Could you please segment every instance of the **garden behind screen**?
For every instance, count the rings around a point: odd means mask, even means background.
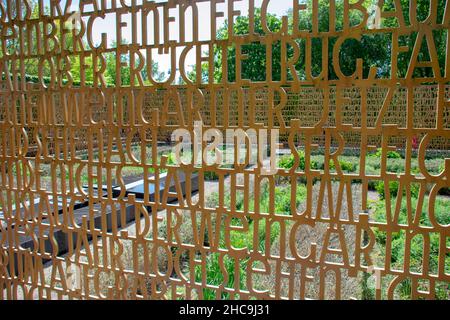
[[[315,299],[344,298],[379,299],[428,298],[449,299],[450,259],[450,110],[450,2],[443,0],[418,1],[322,0],[293,1],[282,18],[268,12],[272,1],[227,1],[209,0],[160,2],[146,1],[1,1],[0,6],[1,43],[0,48],[0,140],[0,298],[240,299]],[[169,55],[169,71],[159,72],[157,55]],[[102,21],[108,21],[114,36],[95,27]],[[210,30],[210,38],[200,37],[202,27]],[[131,209],[134,223],[125,227]],[[235,7],[245,2],[245,13]]]

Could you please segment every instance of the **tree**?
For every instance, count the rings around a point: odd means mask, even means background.
[[[116,56],[116,52],[108,52],[104,54],[106,62],[106,67],[105,76],[108,80],[108,85],[116,85],[116,67],[117,63]],[[130,68],[128,67],[130,60],[129,54],[125,54],[120,57],[121,62],[125,65],[120,68],[121,74],[121,79],[122,85],[130,85],[131,80],[130,77]],[[159,64],[155,61],[151,61],[151,65],[152,75],[154,79],[158,81],[162,81],[165,77],[165,73],[160,71],[159,70]],[[145,83],[149,84],[147,68],[145,66],[141,73],[142,77]],[[117,48],[117,44],[115,40],[111,44],[111,48]],[[121,44],[126,44],[127,42],[124,38]],[[139,64],[139,60],[135,63]],[[149,63],[148,61],[145,63]]]
[[[93,60],[91,55],[87,55],[84,59],[82,67],[79,55],[70,55],[67,62],[70,63],[70,74],[74,85],[79,85],[81,80],[81,70],[83,69],[85,76],[85,80],[88,84],[93,82]],[[39,71],[39,64],[37,59],[25,59],[25,72],[29,81],[37,82],[41,80],[45,82],[49,81],[50,73],[50,68],[47,64],[43,64],[43,79],[38,79]],[[108,86],[116,85],[116,52],[108,52],[103,54],[106,62],[106,70],[104,76]],[[159,71],[158,63],[152,61],[152,73],[154,78],[158,81],[162,81],[165,76],[164,72]],[[130,71],[129,67],[121,66],[121,77],[123,85],[130,85]],[[6,45],[5,50],[9,52],[13,52],[19,48],[19,42],[15,39],[9,39],[5,41]],[[37,0],[32,0],[29,2],[32,12],[31,17],[36,19],[39,15],[39,8],[37,4]],[[70,50],[73,43],[72,37],[66,36],[65,41],[66,45],[66,49]],[[55,21],[55,28],[59,29],[55,32],[58,36],[59,43],[61,43],[61,32],[59,32],[60,24]],[[147,72],[147,68],[143,68],[142,75],[145,82],[149,84]],[[129,63],[129,55],[121,55],[121,61],[128,65]],[[13,7],[7,10],[11,10],[13,17],[16,16],[16,2],[12,1]],[[33,45],[32,52],[37,53],[36,39],[32,39],[31,44]],[[0,0],[1,9],[6,8],[6,0]],[[83,48],[89,48],[87,41],[83,38]],[[115,40],[111,45],[112,48],[116,48]],[[22,2],[22,11],[23,13],[26,9]],[[36,37],[36,33],[31,33],[31,37]],[[124,39],[121,43],[127,43]],[[0,50],[0,57],[2,57],[2,53]],[[41,34],[43,31],[41,24]]]
[[[266,50],[265,46],[259,43],[252,43],[243,45],[242,52],[252,58],[247,60],[242,65],[242,78],[254,81],[266,81]],[[275,42],[272,49],[273,80],[280,80],[281,66],[280,62],[281,54],[281,42]],[[236,47],[233,45],[227,49],[228,81],[234,82],[236,78]],[[233,33],[237,35],[244,35],[248,33],[249,27],[249,17],[239,16],[233,26]],[[219,83],[222,79],[221,67],[222,63],[222,52],[220,48],[215,48],[214,54],[215,58],[215,78]],[[282,26],[282,22],[276,15],[268,14],[267,19],[268,27],[275,32],[279,31]],[[255,9],[255,32],[263,36],[264,32],[261,22],[261,9]],[[228,36],[228,24],[227,20],[217,33],[217,39],[226,39]]]
[[[398,60],[398,76],[401,77],[405,76],[408,68],[418,33],[414,32],[405,36],[400,39],[400,45],[409,47],[408,51],[399,55]],[[443,29],[438,30],[433,30],[433,38],[436,48],[441,74],[444,73],[446,53],[447,30]],[[416,11],[417,21],[424,21],[427,17],[429,13],[429,1],[415,1],[417,5]],[[406,25],[410,25],[414,22],[410,20],[410,0],[400,0],[401,9],[403,14],[403,18]],[[437,0],[437,22],[442,22],[443,23],[446,1],[442,0]],[[433,77],[433,73],[431,68],[415,68],[413,75],[415,77]],[[419,60],[424,60],[429,61],[430,57],[428,52],[429,48],[422,43],[418,57]],[[382,21],[382,27],[398,27],[399,23],[397,19],[391,18]],[[382,9],[384,11],[391,11],[395,10],[394,3],[391,1],[386,1]],[[391,47],[391,43],[386,44],[390,51]]]
[[[371,66],[376,65],[380,66],[380,73],[385,75],[387,71],[384,65],[389,59],[389,53],[385,45],[389,38],[380,34],[372,36],[362,36],[361,41],[351,39],[345,42],[342,46],[340,58],[340,65],[344,74],[353,74],[355,67],[356,58],[362,58],[365,62],[363,71],[366,77]],[[242,65],[242,78],[249,79],[253,81],[266,81],[266,46],[257,42],[244,46],[244,52],[252,57]],[[312,75],[318,75],[322,69],[322,38],[312,38],[311,54],[312,58],[311,63]],[[272,52],[273,80],[277,81],[281,79],[281,44],[279,40],[273,44]],[[305,58],[306,43],[305,39],[297,39],[296,42],[300,49],[300,57],[295,68],[300,79],[306,79]],[[328,14],[329,10],[329,1],[319,0],[319,31],[329,31],[329,26]],[[299,15],[299,30],[312,30],[311,11],[312,5],[307,5],[308,10],[303,10]],[[235,81],[235,62],[236,58],[235,46],[228,48],[228,81]],[[249,17],[238,17],[233,27],[235,35],[243,35],[248,33],[249,27]],[[337,38],[329,38],[328,71],[329,79],[337,79],[332,62],[332,50]],[[268,28],[274,32],[280,31],[282,24],[281,19],[274,15],[268,13],[267,20]],[[214,51],[215,56],[216,82],[223,78],[219,70],[222,63],[222,55],[219,48]],[[336,4],[337,15],[336,28],[342,28],[343,4],[339,0]],[[255,31],[259,34],[264,35],[261,23],[261,10],[257,9],[255,13]],[[228,26],[226,22],[218,31],[218,39],[226,38],[228,31]],[[352,13],[350,17],[350,25],[355,25],[360,22],[358,14]],[[290,9],[287,14],[291,31],[293,24],[293,13]],[[289,59],[294,55],[293,47],[287,47],[287,56],[282,59]],[[292,74],[287,76],[292,80]]]
[[[38,72],[38,67],[35,59],[27,59],[24,61],[25,67],[25,71],[27,75],[37,76]],[[7,0],[0,0],[0,5],[5,12],[11,11],[12,17],[16,17],[18,13],[17,2],[15,1],[11,1],[11,7],[8,7]],[[5,41],[6,48],[3,49],[8,52],[13,52],[19,49],[20,43],[15,37],[14,39],[9,39]],[[37,0],[29,0],[28,3],[31,9],[31,18],[37,18],[39,15],[39,9],[37,4]],[[32,51],[37,52],[37,41],[35,41],[36,33],[31,34],[32,39],[31,43],[33,47],[32,46]],[[19,2],[21,5],[20,10],[24,16],[27,9],[24,2]],[[16,33],[18,33],[18,26],[15,25]],[[41,30],[39,31],[42,33],[44,27],[40,26]],[[46,75],[49,75],[49,70],[47,67]],[[0,51],[0,59],[2,56],[2,51]]]
[[[363,76],[367,78],[370,68],[374,66],[378,67],[378,76],[387,76],[390,68],[386,68],[386,63],[390,63],[390,54],[386,46],[389,41],[389,37],[384,34],[375,34],[373,35],[362,35],[360,40],[350,39],[346,40],[341,46],[339,60],[339,65],[342,71],[346,76],[354,73],[356,66],[356,60],[360,58],[363,60]],[[323,39],[317,38],[313,38],[311,48],[311,67],[313,76],[319,74],[322,70],[322,51]],[[318,0],[318,25],[317,27],[319,32],[328,32],[331,28],[329,18],[330,4],[329,0]],[[312,0],[307,0],[307,10],[304,10],[299,13],[299,30],[313,30],[312,21]],[[330,37],[328,40],[328,79],[334,80],[338,78],[335,72],[335,67],[336,61],[333,61],[333,48],[336,43],[337,37]],[[335,30],[342,30],[344,25],[344,5],[343,1],[336,1],[335,6]],[[351,10],[348,17],[350,26],[356,26],[362,22],[362,15],[356,10]],[[305,61],[304,59],[297,64],[297,69],[304,73]],[[364,5],[371,15],[370,8],[374,1],[372,0],[365,0]],[[292,8],[287,12],[291,27],[294,25]],[[306,41],[299,40],[300,52],[305,52],[306,48]]]
[[[340,68],[345,75],[353,74],[356,67],[356,60],[359,58],[363,60],[363,76],[367,77],[371,67],[377,67],[377,77],[386,78],[391,77],[391,58],[392,38],[390,34],[381,32],[372,34],[363,34],[359,40],[353,39],[348,39],[341,45],[339,60]],[[242,63],[242,78],[254,81],[266,81],[266,52],[265,45],[260,43],[251,43],[243,46],[243,52],[252,57]],[[403,38],[401,44],[406,45],[410,48],[409,52],[400,55],[398,61],[398,76],[405,76],[416,39],[418,33],[413,33]],[[322,70],[322,38],[313,38],[311,49],[311,63],[312,75],[318,75]],[[441,73],[445,65],[446,39],[446,30],[433,30]],[[330,4],[329,0],[319,0],[318,11],[319,16],[318,27],[319,32],[329,31],[330,27],[329,16]],[[272,64],[273,68],[272,79],[276,81],[281,79],[281,42],[274,42],[272,50]],[[295,66],[298,76],[301,80],[306,78],[305,61],[306,40],[300,38],[296,40],[300,50],[300,56]],[[299,14],[299,30],[312,30],[312,0],[307,0],[307,10],[302,10]],[[332,53],[337,37],[330,37],[328,45],[328,60],[327,67],[328,79],[338,79],[334,69],[336,63],[333,59]],[[228,81],[235,81],[236,77],[235,71],[236,51],[235,45],[231,45],[227,50]],[[248,33],[249,27],[249,17],[238,17],[233,26],[233,33],[237,35],[244,35]],[[222,59],[221,48],[217,47],[214,50],[215,63],[214,70],[214,78],[216,82],[220,82],[223,76],[221,71]],[[336,30],[341,30],[343,26],[344,6],[342,1],[336,1]],[[279,31],[282,26],[281,18],[268,13],[267,18],[268,27],[274,32]],[[419,21],[423,21],[428,15],[428,1],[418,1],[417,16]],[[261,24],[261,9],[256,9],[255,14],[255,32],[261,35],[265,34]],[[350,26],[358,25],[361,21],[361,14],[356,10],[351,10],[349,16]],[[226,20],[224,24],[217,32],[217,39],[228,39],[228,25]],[[416,68],[414,76],[421,76],[432,77],[432,68]],[[409,0],[401,0],[403,14],[407,22],[409,14]],[[367,0],[364,4],[371,16],[375,13],[374,6],[377,0]],[[442,21],[444,11],[445,1],[438,0],[438,21]],[[418,60],[429,60],[427,47],[422,45]],[[394,19],[384,19],[380,27],[392,27],[397,25]],[[293,27],[293,13],[291,8],[287,13],[290,31]],[[205,82],[208,78],[208,69],[206,63],[202,67],[202,77]],[[386,1],[382,10],[388,11],[393,9],[393,1]],[[293,48],[288,46],[287,56],[282,59],[290,59],[293,55]],[[190,79],[195,79],[195,69],[189,75]],[[292,75],[288,74],[288,78],[292,79]]]

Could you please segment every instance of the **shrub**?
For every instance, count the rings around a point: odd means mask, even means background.
[[[368,183],[368,189],[371,190],[375,191],[378,184],[378,181],[373,180],[369,180]]]
[[[313,155],[315,156],[311,156],[311,168],[315,170],[323,170],[324,168],[324,157],[320,155]]]
[[[291,211],[291,189],[290,185],[286,185],[282,186],[276,186],[274,195],[275,199],[275,212],[278,214],[293,214]],[[260,211],[267,213],[269,212],[269,201],[271,196],[269,192],[269,188],[267,183],[265,183],[262,188],[259,201],[260,207]],[[296,207],[298,207],[300,203],[306,199],[306,187],[302,184],[298,184],[296,191]],[[253,205],[251,205],[249,210],[254,210]],[[251,204],[255,203],[251,200]]]
[[[445,161],[443,162],[441,162],[439,166],[439,170],[438,168],[439,173],[444,171],[445,167]]]
[[[431,159],[425,160],[425,166],[430,173],[434,175],[436,175],[440,173],[444,170],[445,162],[443,159],[435,158],[437,159]]]
[[[294,163],[294,158],[291,154],[291,156],[287,156],[288,155],[281,157],[281,158],[278,163],[278,167],[285,169],[291,169]]]
[[[389,192],[391,197],[395,197],[398,195],[399,183],[398,181],[389,181]],[[384,181],[379,181],[375,184],[375,188],[379,195],[381,199],[385,199],[385,194]],[[418,184],[411,184],[410,189],[410,196],[416,198],[417,198],[419,193],[420,187]],[[407,189],[403,188],[403,195],[406,195],[406,190]]]
[[[293,167],[294,163],[294,156],[292,155],[284,155],[280,160],[278,164],[279,167],[282,168],[286,169],[290,169]],[[299,163],[298,167],[300,170],[304,170],[305,168],[305,155],[304,151],[298,151],[299,158]]]
[[[375,170],[379,170],[381,166],[381,163],[380,158],[377,158],[372,155],[366,158],[366,167],[370,167],[374,169]]]
[[[388,151],[387,154],[387,158],[390,159],[400,159],[402,158],[400,154],[398,152],[394,151]],[[381,158],[382,154],[382,148],[378,148],[376,152],[374,154],[370,154],[369,157]]]
[[[347,159],[343,159],[339,161],[340,166],[343,171],[351,172],[355,172],[357,168],[359,159],[356,157],[346,157]],[[310,157],[310,168],[313,170],[324,170],[324,159],[323,155],[315,155]],[[279,160],[278,165],[280,168],[287,169],[291,169],[294,164],[294,155],[285,155]],[[305,155],[304,151],[298,151],[299,157],[299,163],[298,168],[301,170],[305,170]],[[335,169],[334,161],[330,160],[329,164],[331,169]]]
[[[218,175],[215,171],[207,171],[205,172],[204,173],[204,179],[208,181],[215,180],[217,180],[219,176]]]
[[[167,164],[170,165],[175,165],[177,162],[177,160],[174,153],[170,153],[168,156],[167,160]]]
[[[387,160],[386,169],[388,172],[399,173],[403,173],[405,169],[404,160],[402,159],[395,158],[391,158],[388,162]]]
[[[397,196],[399,183],[397,182],[399,181],[389,181],[389,188],[390,196],[393,197]],[[384,181],[378,181],[375,188],[379,195],[381,199],[385,199],[385,186]]]
[[[349,172],[353,172],[356,171],[357,164],[354,163],[350,161],[344,160],[339,160],[339,164],[341,168],[341,170]],[[335,162],[331,160],[330,161],[329,163],[330,169],[336,169],[335,166]]]

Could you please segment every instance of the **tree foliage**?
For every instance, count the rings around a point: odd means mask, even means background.
[[[348,39],[343,42],[339,56],[339,66],[345,75],[354,74],[357,59],[363,59],[363,76],[367,77],[372,66],[377,69],[377,77],[386,78],[393,76],[391,66],[392,34],[382,32],[361,35],[360,39]],[[293,58],[294,48],[288,44],[284,58],[281,41],[276,41],[271,44],[272,48],[272,61],[266,61],[266,44],[255,42],[242,45],[242,53],[249,57],[241,63],[241,78],[253,81],[280,80],[282,76],[281,61]],[[325,41],[323,37],[312,38],[310,49],[311,60],[306,62],[307,51],[306,38],[299,37],[295,41],[301,54],[295,64],[296,75],[287,72],[288,81],[296,77],[301,80],[317,76],[325,71],[325,77],[331,80],[338,79],[335,70],[337,62],[333,60],[333,48],[338,37],[328,37],[327,63],[322,61],[322,52]],[[227,75],[222,75],[222,47],[214,46],[214,82],[221,82],[225,76],[230,83],[236,80],[236,44],[232,43],[227,49]],[[82,63],[79,55],[72,55],[69,62],[71,66],[70,71],[74,85],[79,84],[82,78],[81,69],[85,75],[85,81],[90,84],[93,80],[92,56],[87,55]],[[397,76],[402,77],[406,75],[417,38],[417,31],[400,37],[399,45],[409,47],[408,51],[399,54]],[[306,9],[299,12],[298,26],[294,26],[292,9],[287,12],[290,33],[294,27],[309,32],[313,31],[312,18],[312,0],[306,0]],[[441,74],[444,72],[447,34],[445,29],[433,30],[433,38],[435,43]],[[318,32],[325,32],[330,29],[329,12],[331,3],[327,0],[318,0]],[[111,86],[116,85],[116,52],[102,53],[106,63],[105,82]],[[233,35],[245,35],[249,33],[249,16],[238,16],[233,24]],[[126,66],[120,67],[121,85],[130,85],[129,54],[121,54],[120,61]],[[429,1],[418,0],[416,11],[417,21],[421,22],[427,18],[430,8]],[[39,73],[39,61],[35,59],[25,59],[25,69],[28,76],[37,77]],[[277,33],[282,27],[282,18],[272,14],[267,14],[267,27]],[[343,26],[344,8],[342,0],[337,0],[335,28],[340,31]],[[400,0],[405,25],[410,25],[415,21],[410,21],[410,0]],[[265,35],[261,20],[261,9],[255,9],[254,32],[260,35]],[[414,70],[414,77],[433,77],[433,69],[420,67]],[[351,10],[349,16],[350,27],[362,22],[362,15],[356,10]],[[165,74],[159,71],[158,62],[152,62],[151,70],[155,79],[160,82],[165,78]],[[429,60],[427,41],[422,41],[418,60]],[[217,39],[228,39],[228,24],[226,20],[222,27],[217,30]],[[394,18],[381,20],[381,27],[399,27],[399,20]],[[445,8],[445,1],[438,0],[437,20],[442,21]],[[375,14],[374,5],[376,0],[366,0],[364,4],[372,18]],[[14,51],[19,44],[15,39],[7,39],[6,44],[8,51]],[[385,1],[382,10],[387,12],[395,10],[394,1]],[[208,81],[208,67],[206,63],[201,65],[203,83]],[[38,12],[37,0],[31,0],[32,16],[37,18]],[[44,78],[50,77],[50,66],[44,63],[41,67]],[[142,75],[145,83],[149,84],[147,68],[143,68]],[[270,62],[272,66],[272,75],[266,75],[266,66]],[[195,82],[195,68],[187,74],[189,78]],[[66,46],[71,47],[72,37],[66,37]],[[308,74],[307,65],[311,65],[311,74]],[[0,0],[1,4],[6,5],[6,0]],[[115,42],[109,46],[115,48]],[[18,11],[14,6],[11,11]],[[57,29],[61,25],[56,24]]]
[[[354,73],[357,59],[363,59],[363,76],[367,77],[371,67],[376,67],[377,77],[386,78],[391,76],[391,63],[392,35],[387,33],[362,34],[360,39],[347,39],[342,45],[339,57],[339,64],[342,71],[346,76]],[[252,43],[243,46],[243,53],[252,58],[242,62],[242,71],[241,78],[256,81],[266,81],[266,44]],[[417,31],[400,38],[400,45],[409,46],[409,51],[399,55],[397,76],[405,77],[417,36]],[[278,82],[281,78],[281,66],[280,59],[290,59],[293,55],[293,47],[288,48],[286,52],[286,57],[281,57],[281,45],[279,41],[272,44],[272,77],[267,77]],[[311,48],[311,76],[317,76],[323,71],[322,54],[323,38],[313,38]],[[433,30],[433,36],[438,54],[439,65],[442,73],[445,65],[446,30]],[[330,28],[329,14],[330,2],[326,0],[319,0],[318,11],[318,32],[327,32]],[[295,66],[299,79],[306,79],[306,40],[300,37],[296,41],[300,50],[300,56]],[[307,0],[307,10],[302,10],[299,14],[298,30],[312,31],[312,0]],[[327,70],[328,79],[338,79],[334,69],[336,63],[333,59],[332,53],[337,37],[330,37],[328,45],[328,63],[323,63]],[[236,47],[233,45],[227,48],[228,81],[236,81]],[[238,35],[247,35],[249,28],[249,17],[239,16],[233,24],[233,34]],[[220,82],[223,76],[221,71],[222,59],[222,52],[220,47],[216,47],[214,51],[215,60],[214,77],[216,82]],[[428,1],[417,1],[417,18],[419,22],[425,20],[429,12],[429,6]],[[269,29],[276,33],[282,26],[282,19],[272,14],[267,14],[267,22]],[[342,30],[344,12],[343,1],[336,1],[336,30]],[[349,19],[350,27],[362,23],[362,15],[356,10],[350,11]],[[255,32],[262,35],[264,33],[261,23],[261,10],[257,9],[255,13]],[[416,68],[413,76],[432,77],[432,68]],[[401,0],[403,14],[406,24],[409,25],[409,0]],[[217,33],[217,39],[228,39],[228,24],[226,21]],[[380,27],[394,27],[399,25],[396,19],[382,19]],[[422,44],[418,60],[429,60],[427,44]],[[374,0],[367,0],[365,3],[372,20],[375,15]],[[445,1],[439,0],[438,5],[438,21],[442,21],[445,4]],[[393,11],[393,1],[386,1],[382,11]],[[287,13],[290,31],[293,27],[293,13],[291,9]],[[202,66],[202,77],[205,81],[208,77],[208,67]],[[288,79],[292,79],[293,74],[288,74]]]

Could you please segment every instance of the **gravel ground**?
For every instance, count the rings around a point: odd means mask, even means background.
[[[322,238],[325,229],[324,229],[314,231],[314,234],[305,234],[299,235],[298,241],[302,243],[310,242],[312,241],[316,242]],[[205,201],[213,192],[218,192],[219,186],[218,181],[205,181]],[[127,230],[129,235],[135,236],[137,227],[135,222],[128,224],[123,230]],[[356,282],[350,279],[346,279],[345,286],[346,292],[353,291],[357,284]],[[44,270],[45,278],[50,280],[53,269],[51,263],[47,263]],[[369,191],[368,198],[372,200],[378,200],[378,194],[373,191]],[[166,218],[166,212],[167,211],[163,210],[158,212],[158,216],[162,219]],[[16,299],[23,299],[23,293],[19,289],[19,293]],[[230,176],[225,178],[225,186],[229,185],[230,180]],[[50,298],[54,299],[58,298],[57,294],[53,291]],[[37,290],[35,291],[32,299],[37,299],[39,298]],[[346,232],[346,240],[351,241],[351,233],[347,234]],[[198,198],[198,192],[191,198],[195,202]],[[94,250],[94,244],[91,240],[90,246],[91,252]],[[269,286],[273,285],[273,279],[268,282]],[[63,261],[62,265],[65,270],[66,266]],[[348,294],[344,294],[347,298],[348,298]],[[315,188],[315,192],[317,192],[317,188]],[[65,254],[62,258],[66,258]],[[100,244],[101,240],[97,243]]]

